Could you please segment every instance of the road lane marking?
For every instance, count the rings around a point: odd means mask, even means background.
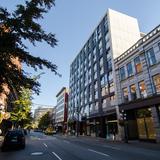
[[[64,140],[62,141],[69,144],[70,142],[66,140]]]
[[[112,149],[117,150],[122,150],[120,148],[112,146],[104,145],[103,146],[103,147]]]
[[[46,148],[48,147],[46,143],[43,143]]]
[[[54,152],[51,153],[54,154],[59,160],[63,160]]]
[[[43,155],[43,152],[34,152],[30,154],[34,156]]]
[[[97,151],[91,149],[87,149],[90,151],[104,156],[109,157],[110,157],[110,155]]]

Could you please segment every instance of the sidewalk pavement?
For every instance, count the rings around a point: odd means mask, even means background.
[[[116,144],[122,145],[122,144],[126,146],[131,146],[137,148],[141,148],[145,149],[156,150],[160,151],[160,143],[154,143],[145,141],[133,140],[129,140],[128,143],[126,143],[123,141],[118,141],[108,140],[104,138],[98,137],[85,136],[79,135],[77,138],[83,139],[86,140],[90,140],[94,141],[94,140],[98,142],[109,144],[113,145]],[[76,138],[76,137],[77,136],[66,135],[62,135],[65,137],[72,137]]]

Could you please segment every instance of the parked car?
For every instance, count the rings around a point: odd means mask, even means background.
[[[4,140],[2,144],[2,151],[5,151],[6,149],[15,148],[15,147],[23,149],[25,148],[25,139],[24,132],[21,130],[9,130],[6,134],[4,138]]]

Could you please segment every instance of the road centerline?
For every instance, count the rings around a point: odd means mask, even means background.
[[[98,154],[101,155],[108,157],[110,157],[110,155],[97,151],[92,149],[89,149],[87,150]]]
[[[59,160],[63,160],[54,152],[51,153],[58,158]]]

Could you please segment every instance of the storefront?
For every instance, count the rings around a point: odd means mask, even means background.
[[[116,114],[111,114],[113,115],[109,115],[105,117],[105,123],[106,133],[105,131],[106,135],[105,137],[108,139],[114,140],[115,139],[117,134],[118,134],[118,122]]]
[[[138,135],[140,140],[149,140],[153,141],[151,140],[155,141],[156,139],[156,131],[154,125],[153,119],[152,117],[151,108],[149,107],[150,108],[146,108],[137,110],[136,120],[137,122],[138,131]]]

